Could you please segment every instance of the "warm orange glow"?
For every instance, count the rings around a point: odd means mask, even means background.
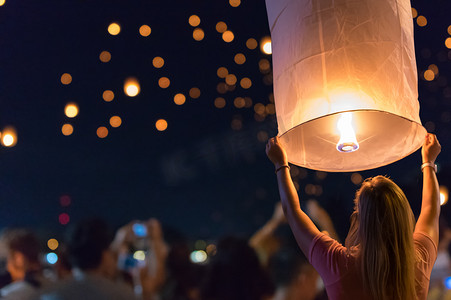
[[[235,63],[240,65],[245,63],[246,62],[246,58],[243,53],[239,53],[235,55],[234,59]]]
[[[423,75],[425,80],[430,81],[434,80],[435,76],[434,72],[431,70],[429,69],[425,71]]]
[[[427,21],[426,17],[422,16],[418,16],[417,19],[417,24],[421,27],[423,27],[427,25]]]
[[[355,185],[359,185],[363,180],[363,177],[358,173],[353,173],[351,176],[351,180]]]
[[[434,72],[434,75],[438,75],[439,71],[437,65],[433,64],[432,64],[430,65],[429,65],[428,69]]]
[[[114,98],[114,94],[113,91],[109,90],[105,90],[102,95],[103,100],[107,102],[111,102]]]
[[[248,78],[246,77],[241,79],[240,84],[243,89],[249,89],[252,85],[252,81]]]
[[[228,85],[232,85],[236,84],[237,80],[236,76],[234,74],[230,74],[226,76],[225,80]]]
[[[59,244],[57,240],[53,238],[47,241],[47,245],[50,250],[56,250],[58,248]]]
[[[234,99],[234,106],[237,108],[243,108],[245,106],[245,102],[244,98],[240,97],[238,97]]]
[[[155,126],[158,131],[163,131],[167,129],[168,125],[167,121],[163,119],[160,119],[156,121]]]
[[[246,97],[244,98],[245,100],[245,107],[249,108],[250,106],[251,108],[253,103],[251,98],[250,97]]]
[[[225,22],[220,21],[220,23],[219,21],[216,25],[216,31],[220,33],[224,33],[227,29],[227,26]]]
[[[221,68],[218,68],[217,72],[217,76],[220,78],[225,78],[228,74],[228,69],[224,67],[219,67]]]
[[[449,49],[451,49],[451,37],[448,37],[445,41],[445,46]]]
[[[120,126],[121,126],[122,122],[121,118],[118,116],[112,116],[109,121],[110,125],[114,128],[116,128]]]
[[[100,61],[104,62],[105,63],[110,61],[111,60],[111,56],[110,52],[106,51],[102,51],[99,56]]]
[[[412,7],[411,9],[412,11],[412,17],[415,18],[418,16],[418,13],[416,9]]]
[[[165,63],[163,58],[158,56],[153,59],[152,63],[155,68],[162,68],[164,66],[164,62]]]
[[[261,46],[261,51],[264,53],[268,55],[272,54],[271,38],[269,37],[264,37],[261,42],[260,44]]]
[[[241,3],[241,1],[239,0],[229,0],[229,4],[233,7],[238,7]]]
[[[2,145],[6,147],[12,147],[16,145],[17,143],[17,134],[14,128],[10,127],[6,128],[5,128],[2,133],[1,140]]]
[[[200,89],[196,87],[194,87],[190,89],[189,94],[191,98],[196,99],[200,97],[201,93]]]
[[[261,59],[259,62],[259,68],[261,72],[265,74],[269,72],[270,70],[270,66],[271,68],[269,60],[265,59]]]
[[[265,105],[262,104],[262,103],[258,103],[254,105],[254,111],[259,115],[264,115],[265,113]]]
[[[226,30],[228,31],[226,31],[222,34],[222,38],[225,42],[229,42],[228,43],[233,41],[234,39],[234,35],[232,31]]]
[[[223,94],[224,94],[228,91],[228,87],[226,83],[222,82],[221,82],[217,84],[217,88],[216,88],[218,93]]]
[[[257,48],[258,44],[258,42],[253,38],[249,38],[246,42],[246,46],[247,48],[252,50]]]
[[[134,97],[138,95],[140,92],[140,86],[138,80],[135,78],[127,78],[124,84],[124,91],[126,95],[130,97]]]
[[[141,36],[146,37],[150,35],[151,33],[151,28],[147,25],[143,25],[139,28],[139,32]]]
[[[186,98],[184,94],[179,93],[174,96],[174,103],[178,105],[182,105],[186,102]]]
[[[117,23],[111,23],[108,27],[108,32],[112,35],[118,35],[120,33],[121,29],[120,25]]]
[[[165,77],[161,77],[158,82],[158,86],[159,84],[160,88],[163,88],[164,89],[169,87],[170,86],[170,82],[169,78]]]
[[[193,39],[197,41],[200,41],[204,39],[205,35],[204,31],[200,28],[196,28],[195,30],[194,28],[193,35]]]
[[[74,130],[72,125],[70,124],[65,124],[63,125],[61,130],[63,135],[68,136],[72,134]]]
[[[65,115],[70,118],[73,118],[77,116],[79,111],[78,106],[74,103],[68,103],[65,107]]]
[[[62,84],[67,85],[71,83],[72,81],[72,76],[68,73],[64,73],[63,75],[62,73],[61,80],[60,78]]]
[[[214,103],[215,107],[221,109],[219,108],[224,108],[226,104],[226,102],[224,98],[220,97],[219,97],[215,99]]]
[[[97,129],[96,133],[99,138],[103,138],[107,137],[108,133],[108,129],[106,127],[102,126]]]
[[[440,205],[445,205],[448,201],[449,195],[448,188],[445,186],[440,186],[439,190],[440,192]]]
[[[201,20],[200,19],[197,15],[194,15],[190,16],[188,21],[189,23],[192,27],[196,27],[200,25]]]
[[[266,105],[265,110],[266,114],[275,114],[275,105],[272,103],[270,103]]]

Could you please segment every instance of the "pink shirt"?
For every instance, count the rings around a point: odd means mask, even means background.
[[[321,276],[324,282],[329,299],[371,299],[369,293],[363,289],[363,283],[362,279],[359,275],[360,266],[357,259],[358,250],[354,251],[350,251],[335,240],[320,232],[313,240],[309,252],[309,260]],[[437,247],[430,237],[424,233],[416,232],[413,234],[415,249],[421,260],[416,265],[415,273],[416,279],[416,287],[417,295],[419,300],[425,300],[427,296],[431,271],[437,256]]]

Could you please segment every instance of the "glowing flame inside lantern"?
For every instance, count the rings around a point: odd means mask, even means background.
[[[351,152],[355,151],[359,149],[359,145],[357,141],[354,129],[352,126],[352,112],[344,112],[340,117],[337,123],[337,127],[340,133],[340,139],[337,145],[337,150],[341,152]]]
[[[124,84],[124,91],[126,95],[130,97],[134,97],[138,95],[140,92],[140,86],[138,80],[135,78],[127,78]]]
[[[443,186],[440,186],[440,205],[445,205],[448,201],[449,194],[448,191],[447,187]]]

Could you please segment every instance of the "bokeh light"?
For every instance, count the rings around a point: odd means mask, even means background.
[[[63,135],[66,136],[68,136],[72,134],[74,130],[73,126],[71,124],[67,123],[63,125],[61,130]]]
[[[433,71],[434,75],[437,76],[439,72],[439,70],[437,66],[438,65],[432,64],[430,65],[429,65],[428,69],[432,71]]]
[[[121,126],[122,122],[122,119],[118,116],[112,116],[109,121],[109,122],[111,126],[111,127],[116,128],[120,126]]]
[[[451,34],[451,24],[449,27],[448,25],[447,31],[450,36]]]
[[[234,39],[234,35],[232,31],[231,31],[228,30],[223,33],[222,34],[222,38],[225,42],[229,43],[233,41]]]
[[[59,243],[56,239],[52,238],[47,241],[47,245],[50,250],[56,250],[58,248],[59,244]]]
[[[110,90],[105,90],[102,95],[103,100],[107,102],[111,102],[114,98],[114,92]]]
[[[139,250],[134,252],[133,257],[135,260],[144,261],[146,256],[145,252],[143,250]]]
[[[227,26],[225,22],[223,22],[221,21],[217,23],[215,29],[216,27],[216,31],[220,33],[224,33],[227,29]]]
[[[445,287],[449,290],[451,290],[451,276],[448,277],[447,276],[444,280],[444,283]]]
[[[58,255],[55,253],[51,252],[46,255],[46,259],[49,264],[55,264],[58,260]]]
[[[191,252],[190,256],[190,260],[194,263],[203,263],[207,260],[208,256],[206,252],[202,250],[198,250]]]
[[[165,89],[169,87],[170,85],[170,79],[166,77],[161,77],[158,82],[159,87]]]
[[[228,69],[224,67],[221,67],[217,69],[217,76],[220,78],[226,78],[226,77],[228,74]]]
[[[142,25],[139,29],[139,32],[141,36],[146,37],[150,35],[151,34],[151,30],[150,26],[146,25]]]
[[[167,129],[168,125],[167,121],[164,119],[160,119],[156,121],[155,126],[158,131],[165,131]]]
[[[411,9],[412,13],[412,17],[415,18],[418,16],[418,13],[416,9],[412,7]]]
[[[234,100],[234,106],[237,108],[243,108],[245,105],[245,99],[241,97],[236,97]]]
[[[426,81],[430,81],[434,80],[435,76],[434,72],[433,71],[428,69],[429,70],[426,70],[423,74],[424,78]]]
[[[59,219],[59,223],[62,225],[67,225],[70,221],[70,216],[66,213],[61,213],[58,218]]]
[[[246,47],[251,50],[253,50],[257,48],[258,46],[258,42],[253,38],[249,38],[246,42]]]
[[[196,87],[194,87],[190,89],[189,94],[192,99],[196,99],[200,97],[201,93],[200,89]]]
[[[426,17],[422,16],[418,16],[416,20],[418,25],[418,26],[423,27],[427,25],[427,21]]]
[[[252,82],[250,78],[245,77],[240,80],[240,84],[243,89],[248,89],[252,86]]]
[[[102,51],[99,56],[100,61],[104,62],[105,63],[110,61],[111,60],[111,56],[110,52],[106,51]]]
[[[269,60],[265,59],[261,59],[259,62],[259,68],[261,73],[265,74],[270,72],[271,66]]]
[[[97,136],[100,138],[106,138],[108,135],[108,129],[106,127],[102,126],[100,126],[96,131]]]
[[[201,20],[200,20],[199,16],[195,15],[191,15],[188,20],[189,23],[192,27],[196,27],[200,25]]]
[[[245,63],[246,62],[246,58],[244,54],[240,53],[237,53],[234,58],[235,63],[239,65],[241,65]]]
[[[226,76],[225,81],[228,85],[232,85],[236,84],[237,80],[236,76],[234,74],[230,74]]]
[[[0,0],[0,6],[3,6],[5,4],[5,0]]]
[[[79,112],[79,110],[78,106],[74,103],[68,103],[65,107],[64,111],[66,116],[69,118],[73,118],[77,116]]]
[[[351,176],[351,182],[352,180],[353,184],[358,185],[362,183],[363,179],[364,178],[360,175],[362,174],[357,173],[353,173]]]
[[[222,97],[217,97],[214,102],[215,107],[220,109],[225,107],[226,103],[225,99]]]
[[[448,37],[445,41],[445,46],[449,49],[451,49],[451,37]]]
[[[238,7],[241,3],[241,1],[239,0],[229,0],[229,4],[233,7]]]
[[[163,58],[158,56],[153,59],[152,63],[155,68],[161,68],[164,66],[164,62],[165,63]]]
[[[130,97],[134,97],[137,96],[140,92],[140,85],[137,79],[132,77],[128,78],[127,78],[124,83],[124,91],[126,95]]]
[[[174,103],[178,105],[182,105],[186,102],[186,98],[184,94],[179,93],[174,96]]]
[[[108,27],[108,32],[112,35],[118,35],[120,33],[121,29],[120,25],[117,23],[111,23]]]
[[[8,127],[4,129],[1,136],[1,144],[6,147],[12,147],[16,145],[17,143],[17,134],[14,128],[10,127]]]
[[[271,38],[269,37],[264,37],[261,41],[260,46],[261,44],[261,51],[264,53],[268,55],[272,54]]]
[[[71,199],[69,195],[62,195],[59,200],[60,200],[60,204],[62,207],[66,207],[70,205],[71,203]]]
[[[200,41],[204,39],[205,35],[204,31],[200,28],[196,28],[195,30],[194,28],[193,35],[193,39],[197,41]]]
[[[60,80],[62,84],[67,85],[71,83],[72,82],[72,78],[71,74],[67,73],[66,73],[62,74],[62,75]]]

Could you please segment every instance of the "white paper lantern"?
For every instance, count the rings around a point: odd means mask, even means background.
[[[420,122],[417,86],[417,75],[414,48],[412,14],[409,0],[266,0],[269,23],[272,39],[274,87],[276,110],[280,137],[285,145],[290,163],[313,169],[328,171],[355,171],[379,167],[401,159],[420,148],[427,133]]]

